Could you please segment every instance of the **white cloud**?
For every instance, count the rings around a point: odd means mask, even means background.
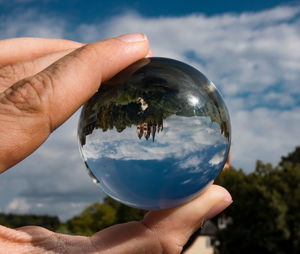
[[[192,15],[181,17],[146,18],[134,13],[128,13],[102,23],[94,24],[71,24],[62,17],[51,17],[33,10],[24,10],[16,15],[0,17],[0,39],[17,36],[61,37],[88,42],[128,32],[140,31],[147,34],[155,55],[169,57],[185,61],[195,66],[209,77],[223,93],[231,113],[233,133],[232,146],[232,163],[249,171],[252,170],[256,159],[277,163],[281,156],[291,151],[299,142],[300,116],[300,64],[300,27],[299,6],[292,7],[279,7],[269,10],[255,13],[229,14],[217,15],[208,17],[204,15]],[[77,120],[73,118],[60,129],[36,152],[17,166],[0,177],[0,193],[6,193],[0,197],[0,209],[4,210],[58,214],[65,219],[77,213],[87,204],[100,199],[102,194],[87,176],[77,148],[76,134]],[[158,149],[157,154],[162,156],[164,151]],[[120,147],[120,152],[124,153],[127,151]]]
[[[33,9],[22,10],[22,12],[18,11],[11,16],[0,16],[0,39],[10,38],[15,37],[34,37],[57,38],[63,38],[68,36],[67,27],[67,23],[62,17],[58,17],[41,14],[37,11]]]
[[[297,107],[292,110],[277,110],[265,108],[259,108],[252,111],[242,111],[236,112],[232,118],[233,131],[232,160],[236,166],[250,170],[254,168],[255,159],[259,159],[267,162],[278,163],[282,155],[294,150],[295,146],[299,145],[300,107]]]
[[[224,157],[226,150],[223,150],[219,152],[214,155],[209,162],[212,165],[217,165],[221,163],[222,161],[223,163]]]
[[[14,198],[8,205],[6,209],[7,214],[8,213],[13,213],[15,212],[20,213],[27,213],[29,211],[30,207],[31,206],[27,203],[26,199],[22,198]]]
[[[192,156],[190,157],[186,160],[180,163],[179,166],[180,168],[185,169],[189,169],[194,170],[199,168],[199,166],[203,160],[203,159],[198,156]]]
[[[96,129],[92,134],[87,136],[87,141],[82,150],[84,157],[91,159],[106,158],[126,160],[162,160],[168,158],[181,159],[191,154],[205,150],[214,145],[218,151],[218,147],[228,143],[227,139],[222,135],[219,126],[210,122],[206,117],[192,117],[188,118],[176,116],[173,116],[164,121],[164,130],[161,132],[156,134],[155,142],[149,145],[150,140],[138,142],[139,140],[136,133],[136,127],[129,128],[125,129],[120,135],[116,130],[109,130],[103,133],[102,129]],[[192,161],[188,162],[181,162],[184,163],[192,163]]]
[[[78,118],[78,114],[76,114],[60,128],[56,130],[53,134],[37,151],[13,168],[1,175],[0,180],[0,193],[5,193],[5,195],[1,195],[0,205],[4,211],[9,212],[24,213],[22,212],[33,213],[58,215],[64,220],[81,212],[83,208],[93,202],[102,200],[104,195],[100,188],[94,184],[86,172],[84,164],[81,158],[77,144],[76,126]]]
[[[256,159],[277,163],[281,156],[291,151],[300,142],[297,138],[300,121],[297,109],[300,103],[300,15],[300,6],[292,7],[279,7],[266,11],[255,13],[244,13],[239,15],[227,14],[208,17],[201,15],[192,15],[184,17],[164,18],[146,18],[130,13],[112,20],[106,27],[106,35],[111,36],[127,32],[141,31],[146,33],[150,39],[150,44],[155,55],[161,56],[172,57],[191,63],[212,79],[218,88],[222,91],[228,105],[231,116],[233,129],[232,150],[232,163],[249,171],[253,170],[254,164]]]
[[[187,184],[192,181],[192,179],[188,179],[184,181],[180,184],[184,185]]]
[[[148,36],[155,55],[171,57],[190,62],[208,75],[228,98],[243,93],[264,93],[265,90],[279,85],[285,88],[284,93],[289,95],[295,92],[300,93],[299,83],[300,77],[300,46],[300,28],[299,7],[279,7],[271,10],[257,13],[246,13],[239,15],[226,14],[209,17],[201,15],[193,15],[177,18],[145,18],[131,13],[114,19],[104,27],[104,32],[108,37],[126,32],[140,31],[145,32]],[[192,52],[192,60],[187,57],[186,52]],[[94,25],[87,26],[91,29]]]

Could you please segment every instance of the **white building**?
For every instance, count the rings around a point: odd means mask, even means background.
[[[189,241],[185,247],[187,247],[185,251],[182,253],[187,254],[213,254],[214,252],[215,240],[215,236],[217,232],[217,227],[213,222],[209,221],[208,221],[203,224],[203,225],[192,237]]]

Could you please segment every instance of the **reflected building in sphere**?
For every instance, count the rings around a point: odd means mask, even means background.
[[[163,131],[163,120],[162,120],[158,123],[148,123],[138,124],[136,129],[138,138],[141,139],[143,136],[147,141],[150,137],[151,135],[153,143],[155,139],[155,134],[160,132]]]

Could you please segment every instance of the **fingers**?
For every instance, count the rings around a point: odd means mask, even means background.
[[[130,64],[147,55],[149,48],[148,41],[143,34],[131,34],[90,44],[76,50],[62,58],[41,72],[31,77],[20,81],[0,94],[0,168],[0,172],[13,165],[23,159],[31,153],[42,143],[43,143],[50,133],[61,124],[97,91],[101,82],[108,79]]]
[[[134,254],[143,253],[156,253],[177,254],[181,253],[183,247],[190,237],[201,225],[205,216],[209,213],[209,217],[215,215],[227,207],[232,202],[231,197],[227,190],[219,186],[211,185],[205,192],[191,202],[175,208],[158,211],[152,211],[147,214],[142,222],[132,222],[113,226],[105,229],[97,233],[91,237],[91,242],[97,252],[104,253],[117,253],[121,254],[130,253]]]
[[[0,67],[22,61],[29,61],[47,54],[53,53],[59,51],[67,50],[67,49],[80,47],[84,45],[84,44],[72,41],[59,39],[30,38],[13,38],[15,39],[0,40]]]
[[[226,208],[232,202],[230,194],[223,187],[212,185],[202,194],[191,202],[175,208],[159,211],[149,212],[142,223],[136,222],[132,222],[116,225],[105,229],[97,233],[90,238],[85,237],[65,235],[54,233],[39,227],[24,227],[14,230],[0,226],[0,244],[10,253],[39,253],[44,251],[51,250],[56,253],[100,253],[107,254],[112,253],[125,254],[156,253],[177,254],[181,253],[183,246],[193,232],[197,230],[202,223],[204,217],[208,212],[212,216]]]
[[[19,254],[38,253],[49,253],[49,251],[52,253],[95,253],[93,246],[91,246],[89,238],[80,236],[73,236],[60,234],[52,232],[44,228],[36,226],[29,226],[13,229],[6,228],[0,225],[0,254],[13,253]]]
[[[19,62],[12,64],[7,65],[1,68],[0,69],[0,93],[2,92],[16,82],[27,77],[34,75],[41,71],[59,59],[75,50],[76,49],[67,49],[59,52],[51,53],[35,59],[27,61]]]
[[[160,241],[165,252],[163,253],[180,253],[182,248],[189,238],[202,224],[205,219],[209,219],[222,211],[232,203],[232,199],[228,191],[221,187],[216,185],[212,185],[200,196],[191,202],[175,208],[159,211],[150,211],[145,217],[143,223],[150,229],[154,231]]]

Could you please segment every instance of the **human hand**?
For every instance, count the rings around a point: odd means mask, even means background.
[[[86,45],[71,41],[24,38],[0,41],[0,173],[19,162],[30,154],[44,142],[52,131],[60,125],[97,91],[100,83],[110,78],[128,65],[149,54],[148,40],[141,34],[131,34]],[[146,253],[180,253],[182,248],[192,233],[200,227],[204,218],[208,219],[224,209],[232,202],[230,194],[222,187],[212,185],[200,196],[187,204],[167,210],[149,212],[141,222],[132,222],[113,226],[97,233],[93,237],[72,236],[54,233],[42,228],[30,226],[17,229],[10,229],[0,226],[0,253]]]

